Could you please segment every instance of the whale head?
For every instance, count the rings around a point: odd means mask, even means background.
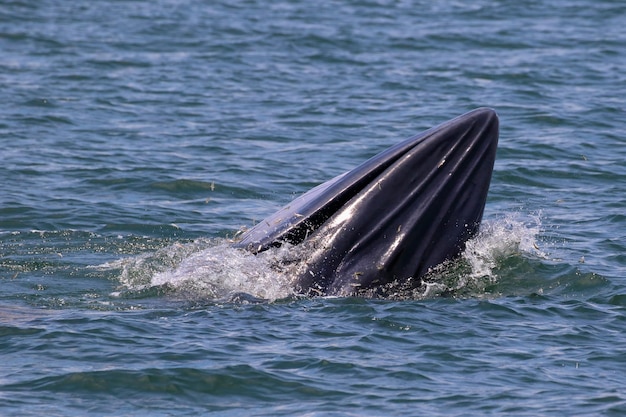
[[[477,233],[482,218],[495,160],[499,125],[495,111],[488,108],[479,108],[403,141],[366,161],[354,169],[317,186],[247,231],[236,245],[255,253],[288,243],[302,248],[302,259],[295,278],[296,291],[309,295],[357,295],[378,286],[400,281],[418,281],[432,268],[459,255],[465,247],[465,242]]]

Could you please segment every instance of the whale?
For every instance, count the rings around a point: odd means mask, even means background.
[[[486,107],[473,110],[400,142],[354,168],[312,189],[244,232],[234,246],[258,254],[271,248],[285,246],[297,253],[297,267],[292,270],[295,292],[304,296],[356,296],[375,293],[378,288],[394,284],[417,286],[424,284],[423,279],[437,267],[460,256],[469,240],[479,232],[494,166],[499,135],[499,121],[496,111]]]

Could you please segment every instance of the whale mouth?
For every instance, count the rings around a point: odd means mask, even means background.
[[[422,278],[432,267],[457,256],[464,248],[465,242],[477,233],[482,217],[491,179],[498,141],[498,117],[493,109],[479,108],[403,141],[366,161],[354,169],[316,187],[296,199],[243,234],[236,246],[256,253],[287,243],[305,248],[304,261],[297,274],[296,289],[305,294],[352,295],[364,290],[395,281]]]

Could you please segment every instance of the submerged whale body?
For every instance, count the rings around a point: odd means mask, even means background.
[[[368,160],[356,168],[312,189],[247,231],[236,245],[255,253],[288,243],[302,249],[302,259],[296,273],[295,290],[307,295],[359,295],[383,285],[398,282],[418,282],[432,268],[459,255],[465,247],[465,242],[477,233],[482,217],[493,169],[498,139],[498,117],[491,108],[479,108],[403,141]]]

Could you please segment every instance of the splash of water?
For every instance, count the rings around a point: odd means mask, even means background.
[[[471,277],[486,276],[493,280],[498,279],[493,270],[497,267],[497,260],[508,256],[522,254],[532,254],[544,257],[546,256],[539,248],[536,238],[541,228],[540,216],[534,216],[530,218],[530,222],[521,220],[518,215],[508,214],[503,217],[494,221],[487,221],[482,224],[479,234],[468,242],[462,256],[471,266]]]
[[[102,265],[109,269],[119,269],[120,291],[114,292],[114,296],[147,292],[151,289],[158,288],[165,292],[173,293],[195,299],[226,299],[238,294],[244,294],[252,298],[272,301],[291,296],[293,287],[287,275],[281,274],[276,265],[280,265],[288,260],[287,247],[272,249],[257,255],[232,247],[230,242],[225,240],[200,240],[188,243],[176,243],[153,252]]]
[[[232,298],[238,294],[244,294],[248,297],[271,301],[294,296],[294,272],[303,257],[296,248],[285,245],[280,248],[274,248],[256,255],[240,249],[234,249],[227,240],[200,240],[188,243],[177,243],[153,252],[107,264],[106,267],[120,269],[119,278],[122,289],[116,296],[125,292],[138,293],[156,288],[188,298],[215,300]],[[523,221],[519,215],[509,214],[497,219],[483,222],[480,233],[474,238],[467,242],[466,249],[458,260],[446,263],[434,269],[420,284],[410,280],[365,295],[407,299],[422,299],[449,293],[480,296],[488,285],[496,283],[498,279],[497,269],[499,261],[512,256],[546,256],[538,247],[536,238],[541,228],[539,215]]]
[[[484,294],[486,287],[497,283],[499,279],[498,270],[500,262],[513,257],[537,257],[544,258],[548,256],[538,247],[537,238],[541,230],[541,222],[540,215],[534,215],[525,219],[518,213],[509,213],[494,220],[484,221],[478,235],[466,243],[466,247],[458,262],[465,271],[457,275],[456,283],[448,281],[446,291],[475,296],[480,296]]]
[[[273,265],[280,265],[284,249],[274,249],[257,255],[238,249],[233,248],[228,244],[224,242],[192,254],[183,260],[176,268],[156,273],[151,280],[151,286],[160,286],[167,285],[191,294],[199,295],[205,298],[221,298],[228,297],[234,294],[247,294],[255,298],[273,301],[292,295],[292,286],[288,277],[273,268]]]

